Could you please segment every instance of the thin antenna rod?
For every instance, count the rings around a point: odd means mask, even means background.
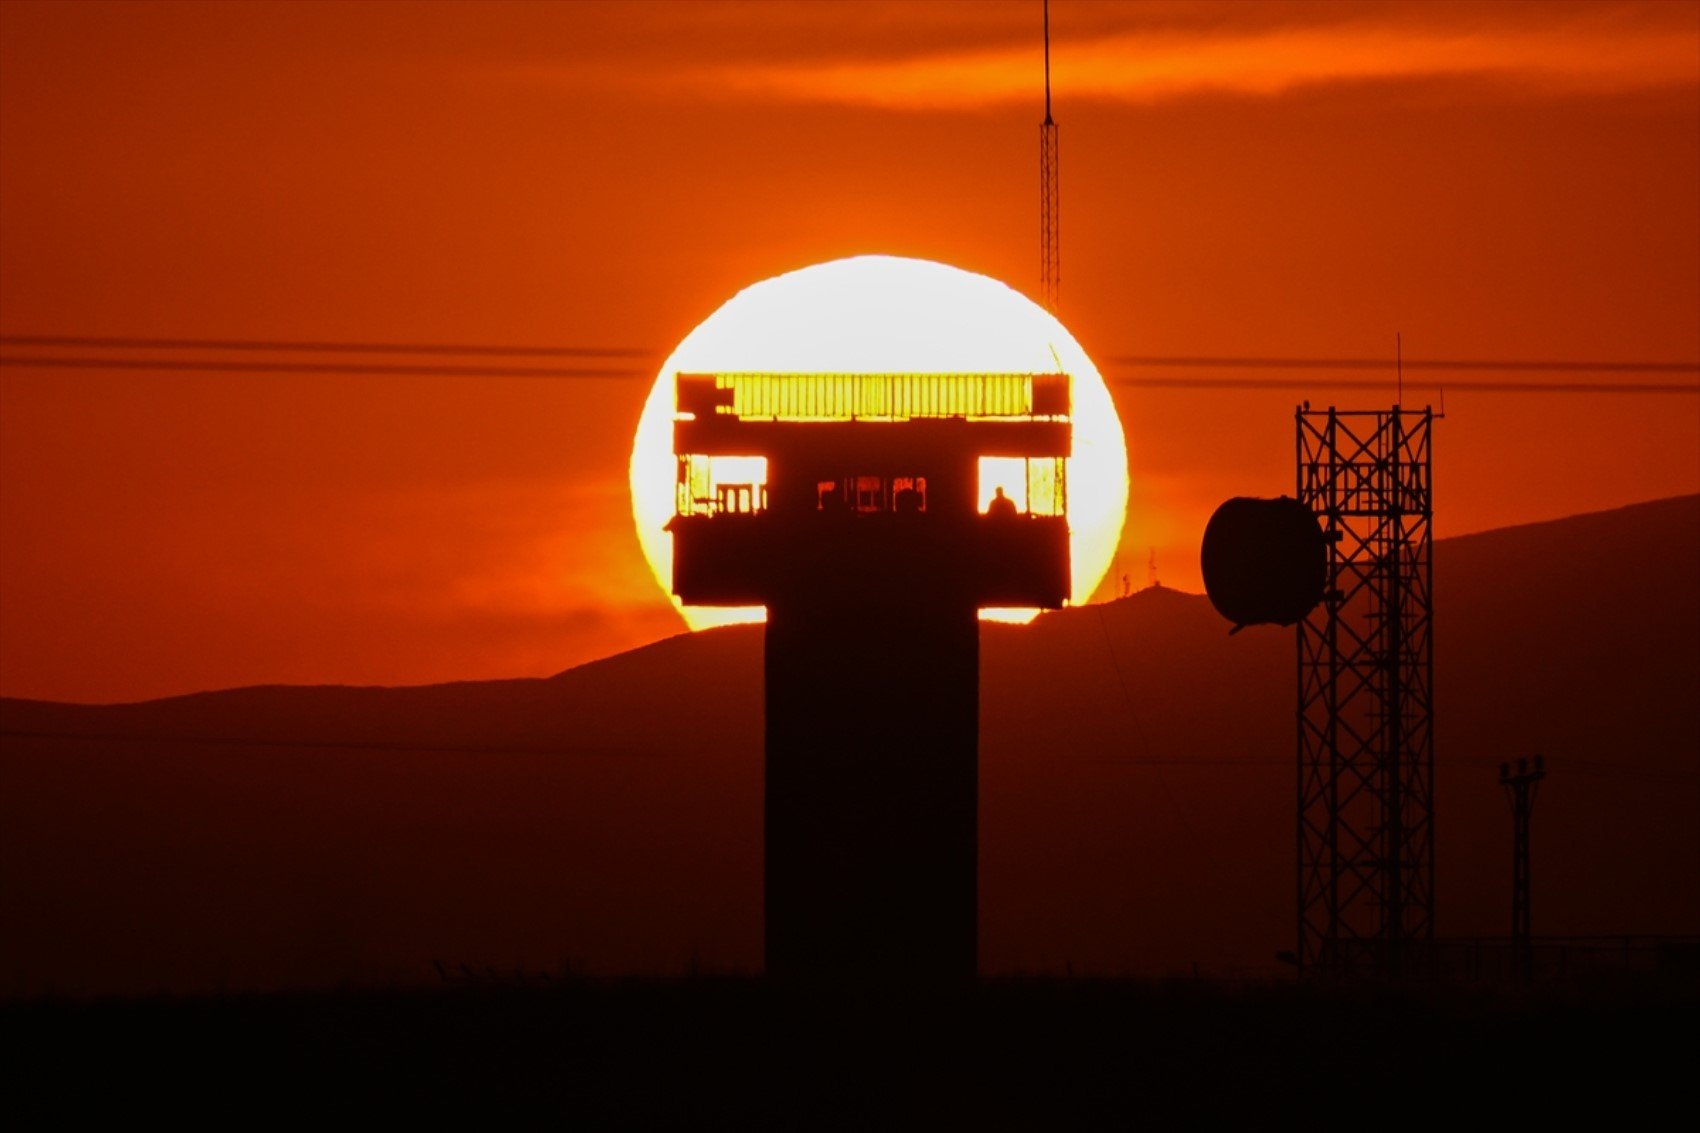
[[[1043,9],[1044,37],[1045,104],[1045,124],[1052,124],[1050,66],[1049,49],[1050,42],[1049,33],[1048,8],[1049,0],[1044,0]]]
[[[1396,332],[1396,364],[1397,386],[1397,397],[1396,404],[1402,405],[1402,332]]]

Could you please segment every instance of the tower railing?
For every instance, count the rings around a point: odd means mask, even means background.
[[[1015,419],[1066,420],[1069,414],[1069,376],[1064,373],[931,373],[725,372],[710,374],[679,374],[679,411],[685,413],[710,412],[746,420],[825,421],[836,420],[899,420],[924,418]]]

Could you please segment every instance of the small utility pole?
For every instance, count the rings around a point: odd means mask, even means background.
[[[1501,763],[1499,783],[1504,787],[1513,812],[1514,832],[1511,939],[1513,966],[1519,978],[1527,980],[1532,976],[1532,953],[1530,907],[1530,819],[1539,783],[1546,775],[1543,756],[1535,755],[1532,766],[1527,758],[1519,758],[1514,774],[1509,763]]]

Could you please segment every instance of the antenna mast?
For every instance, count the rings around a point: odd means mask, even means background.
[[[1057,126],[1052,117],[1050,71],[1048,0],[1044,0],[1045,115],[1040,131],[1041,219],[1041,286],[1043,302],[1047,310],[1054,314],[1058,304],[1059,278],[1059,226],[1058,141]]]
[[[1396,359],[1397,393],[1396,405],[1402,404],[1403,387],[1402,374],[1402,332],[1396,332]]]

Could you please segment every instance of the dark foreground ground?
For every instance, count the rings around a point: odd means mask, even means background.
[[[26,1119],[16,1129],[69,1125],[91,1117],[240,1127],[281,1118],[338,1122],[352,1117],[582,1127],[952,1128],[972,1124],[1000,1127],[1309,1127],[1374,1129],[1563,1117],[1565,1127],[1683,1126],[1695,1115],[1700,987],[1617,982],[1506,988],[1231,986],[1204,982],[992,981],[954,991],[849,993],[782,989],[755,979],[710,978],[675,981],[452,986],[431,990],[0,1004],[8,1112]]]

